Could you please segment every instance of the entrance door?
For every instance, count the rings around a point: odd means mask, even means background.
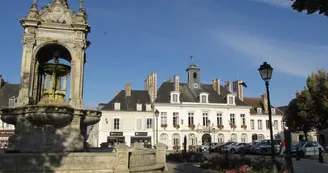
[[[202,144],[210,143],[211,141],[211,135],[209,134],[204,134],[202,137]]]

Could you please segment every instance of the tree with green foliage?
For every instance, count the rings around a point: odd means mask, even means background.
[[[284,122],[285,120],[287,126],[291,132],[298,132],[302,131],[304,133],[305,139],[306,141],[307,139],[307,133],[314,129],[315,120],[314,118],[312,102],[311,97],[309,91],[305,88],[298,97],[292,100],[291,100],[285,112],[284,118]]]
[[[319,130],[327,129],[328,127],[328,72],[322,69],[317,71],[317,73],[311,73],[307,79],[306,84],[307,82],[307,88],[308,88],[312,103],[312,109],[307,111],[310,111],[308,112],[315,115],[314,120],[315,122],[314,127],[318,129]]]
[[[324,14],[322,15],[328,16],[328,0],[290,0],[293,1],[292,7],[294,11],[295,10],[299,12],[306,11],[307,11],[307,14],[312,14],[317,12],[320,14]]]

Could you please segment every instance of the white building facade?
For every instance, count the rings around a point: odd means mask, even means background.
[[[90,134],[94,135],[89,137],[89,141],[92,141],[93,145],[99,147],[101,143],[106,143],[110,145],[116,145],[120,143],[123,143],[129,146],[133,145],[136,142],[141,143],[142,146],[147,147],[152,147],[154,144],[153,131],[154,133],[154,113],[150,101],[150,97],[147,91],[131,90],[131,85],[127,83],[126,89],[117,94],[109,103],[105,105],[100,109],[102,112],[102,116],[100,121],[97,126],[94,126]],[[96,142],[95,142],[94,138],[98,138]]]

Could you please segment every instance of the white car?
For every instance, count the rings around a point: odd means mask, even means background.
[[[293,154],[296,153],[297,148],[299,149],[300,153],[300,157],[311,156],[318,156],[319,154],[319,148],[321,148],[324,155],[324,150],[322,146],[319,143],[315,142],[307,142],[304,141],[300,142],[295,145],[293,145],[291,150]]]

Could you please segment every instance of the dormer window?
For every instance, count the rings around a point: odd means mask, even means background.
[[[276,114],[275,108],[271,108],[271,112],[272,114]]]
[[[114,110],[120,110],[120,103],[119,102],[115,102],[114,105]]]
[[[261,108],[257,108],[257,114],[262,114],[262,109]]]
[[[180,103],[180,92],[176,91],[173,91],[170,93],[171,101],[169,102],[174,103]]]
[[[16,102],[16,98],[15,97],[11,97],[9,100],[9,101],[8,107],[12,108],[10,107],[15,107]]]
[[[227,95],[227,104],[230,105],[234,105],[235,103],[235,96],[231,95]]]
[[[152,109],[151,104],[146,104],[146,111],[151,111]]]
[[[137,104],[137,111],[142,111],[142,104],[138,103]]]
[[[200,103],[208,103],[208,93],[203,93],[205,92],[201,93],[200,94],[199,99],[200,97]]]

